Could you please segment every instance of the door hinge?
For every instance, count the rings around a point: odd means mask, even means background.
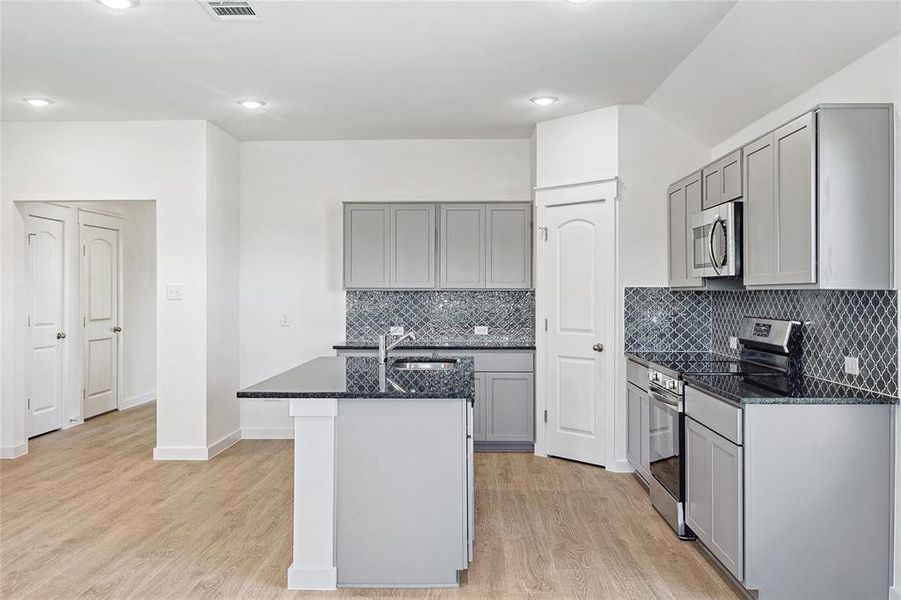
[[[86,256],[86,245],[83,245],[82,250],[82,256]]]
[[[31,406],[31,402],[30,398],[27,398],[27,409],[30,410]]]
[[[83,328],[86,327],[86,317],[83,316]]]
[[[27,327],[31,327],[31,318],[29,315],[27,318]]]
[[[548,420],[548,411],[545,409],[543,413],[544,421],[546,424]]]
[[[548,228],[546,227],[539,227],[543,234],[543,238],[545,242],[548,240]]]
[[[82,390],[82,399],[84,400],[86,397],[86,392],[84,387]]]
[[[546,317],[544,320],[544,331],[547,332],[548,330],[548,320]]]

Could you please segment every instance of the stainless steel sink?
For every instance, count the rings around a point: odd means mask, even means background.
[[[435,359],[433,360],[397,360],[391,365],[394,370],[450,370],[455,368],[457,364],[457,359]]]

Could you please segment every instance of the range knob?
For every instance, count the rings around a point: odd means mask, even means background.
[[[676,390],[677,384],[675,380],[673,379],[669,379],[666,383],[666,388],[670,390]]]

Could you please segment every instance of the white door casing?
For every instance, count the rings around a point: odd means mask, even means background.
[[[27,214],[25,218],[26,248],[26,282],[28,315],[27,319],[26,398],[26,419],[27,437],[32,437],[62,427],[64,312],[64,222]]]
[[[114,228],[118,222],[108,217],[82,212],[80,216],[81,276],[81,303],[84,337],[83,351],[84,369],[84,419],[118,408],[119,392],[119,330],[120,259],[119,230]]]
[[[547,320],[547,330],[544,335],[545,351],[546,454],[601,465],[606,465],[607,433],[608,406],[612,406],[615,342],[615,210],[613,198],[589,197],[573,202],[563,202],[542,207],[542,233],[546,240],[540,239],[543,274],[540,290],[543,315]],[[584,197],[584,190],[575,193]]]

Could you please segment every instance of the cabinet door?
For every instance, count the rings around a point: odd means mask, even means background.
[[[475,401],[473,415],[473,441],[485,441],[487,438],[486,432],[487,410],[487,398],[486,373],[475,373]]]
[[[435,204],[391,204],[390,209],[391,224],[390,247],[390,288],[434,288],[436,283],[436,274],[435,261],[436,247]]]
[[[386,204],[345,204],[344,209],[344,288],[389,288],[389,250],[390,228],[390,207]]]
[[[703,190],[702,201],[702,209],[706,210],[722,203],[722,171],[718,162],[706,167],[702,171],[702,186]]]
[[[816,282],[816,206],[814,181],[816,176],[816,156],[813,113],[808,113],[774,132],[775,188],[774,196],[776,209],[775,216],[777,283],[799,284]]]
[[[486,225],[485,204],[446,204],[440,206],[439,267],[441,288],[484,288],[486,281]]]
[[[686,496],[685,500],[686,522],[699,539],[709,546],[712,514],[712,493],[710,447],[711,446],[709,436],[713,434],[710,430],[689,418],[685,418],[686,485]]]
[[[486,373],[487,398],[487,441],[515,441],[530,442],[534,441],[534,395],[532,374],[520,373]]]
[[[703,285],[703,279],[689,276],[689,269],[691,248],[689,242],[691,221],[694,214],[701,210],[701,188],[700,173],[696,173],[688,178],[672,185],[669,190],[669,287],[698,287]]]
[[[743,479],[742,448],[717,434],[711,434],[709,450],[711,470],[711,504],[709,542],[708,546],[714,554],[740,582],[743,578]]]
[[[487,242],[486,287],[498,289],[522,289],[531,287],[532,217],[532,204],[490,204],[486,206],[487,230]]]
[[[649,397],[646,392],[641,391],[639,396],[640,400],[640,467],[647,477],[650,477],[650,410]]]
[[[745,285],[764,285],[776,281],[776,258],[775,211],[775,184],[773,134],[770,134],[744,147],[745,195],[743,205],[743,277]]]
[[[719,160],[719,166],[721,185],[721,202],[733,201],[742,198],[743,194],[742,161],[742,153],[740,149]]]
[[[641,444],[642,446],[641,431],[642,424],[641,419],[641,390],[630,384],[627,384],[627,457],[632,465],[640,471],[642,465]]]

